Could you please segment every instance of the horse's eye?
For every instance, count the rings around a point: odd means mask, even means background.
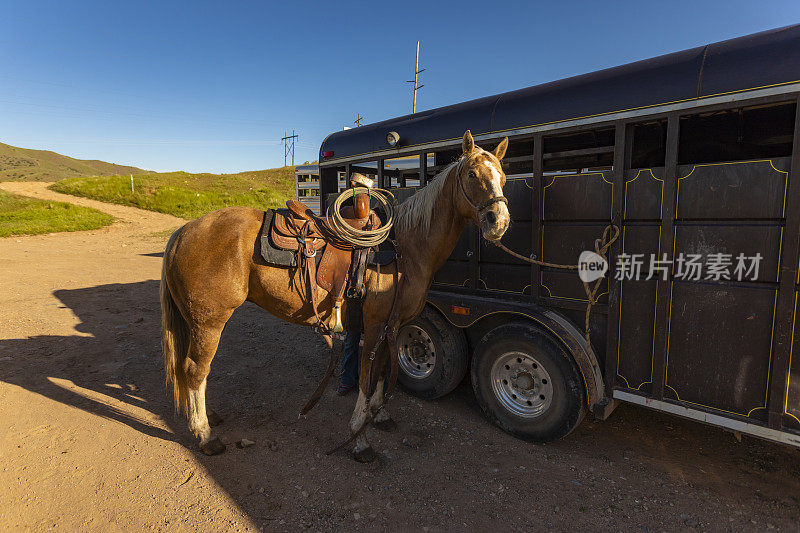
[[[477,178],[477,176],[475,172],[470,170],[468,174],[469,178],[473,179]]]

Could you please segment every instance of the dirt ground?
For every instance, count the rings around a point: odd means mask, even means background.
[[[0,530],[135,531],[150,529],[177,531],[330,530],[470,530],[474,529],[672,531],[694,528],[711,531],[800,530],[800,451],[746,437],[739,444],[730,433],[624,404],[604,423],[588,417],[576,431],[561,442],[543,446],[520,442],[484,421],[467,382],[446,398],[428,403],[399,392],[390,407],[399,427],[393,433],[370,432],[379,459],[368,465],[357,464],[344,452],[327,457],[324,452],[343,437],[356,396],[337,397],[332,387],[305,420],[296,415],[323,372],[327,357],[323,342],[309,330],[283,323],[250,304],[238,310],[226,328],[209,380],[209,403],[227,420],[218,429],[229,450],[216,458],[200,455],[183,419],[175,416],[164,381],[160,351],[158,285],[162,250],[170,231],[183,222],[170,216],[59,195],[36,183],[4,183],[0,187],[13,192],[97,207],[119,218],[117,223],[97,231],[0,239]],[[256,444],[240,450],[234,444],[244,437]]]

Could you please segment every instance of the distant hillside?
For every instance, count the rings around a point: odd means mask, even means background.
[[[188,219],[195,218],[214,210],[228,206],[248,206],[260,209],[282,207],[288,199],[294,196],[294,167],[289,166],[272,169],[242,172],[235,174],[213,174],[203,173],[193,174],[184,172],[146,173],[134,176],[134,192],[132,192],[129,175],[87,177],[66,179],[50,185],[50,189],[62,193],[85,197],[107,202],[132,206],[165,213]]]
[[[57,181],[65,178],[104,175],[137,174],[147,172],[139,168],[121,165],[95,160],[79,160],[50,151],[20,148],[0,143],[0,181]]]

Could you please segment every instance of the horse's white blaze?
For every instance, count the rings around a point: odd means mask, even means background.
[[[483,236],[491,241],[500,238],[507,228],[510,222],[510,214],[507,206],[505,202],[497,202],[491,209],[495,212],[496,222],[490,227],[482,224]],[[499,197],[503,196],[502,185],[503,174],[499,168],[499,162],[495,164],[496,158],[492,157],[484,160],[483,163],[491,172],[491,179],[489,186],[493,197]]]
[[[493,195],[498,196],[502,196],[502,187],[501,182],[502,176],[493,162],[489,160],[484,160],[484,165],[490,169],[492,173],[492,183],[491,181],[492,191]]]

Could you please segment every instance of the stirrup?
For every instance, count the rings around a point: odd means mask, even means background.
[[[341,311],[342,301],[335,301],[334,308],[334,313],[332,319],[332,324],[331,331],[334,333],[340,333],[344,332],[341,317]]]

